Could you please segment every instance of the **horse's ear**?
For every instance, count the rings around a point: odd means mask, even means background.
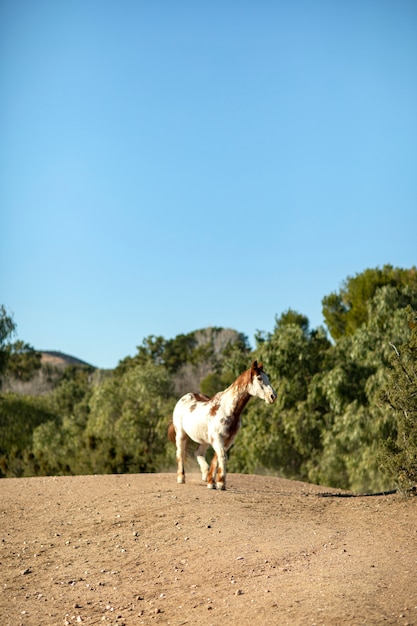
[[[251,371],[257,374],[259,373],[259,371],[263,370],[263,364],[261,361],[259,364],[257,360],[254,360],[251,367]]]
[[[252,375],[258,375],[260,371],[263,371],[263,364],[261,361],[259,364],[257,360],[254,360],[252,364],[251,369]]]

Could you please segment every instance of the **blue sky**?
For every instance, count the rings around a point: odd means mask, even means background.
[[[413,0],[273,0],[210,1],[2,0],[0,9],[0,302],[14,315],[19,337],[38,349],[61,350],[103,368],[112,368],[151,334],[168,338],[208,326],[232,327],[246,334],[252,344],[255,330],[273,331],[275,318],[290,307],[308,316],[312,328],[322,324],[321,300],[357,272],[389,263],[406,269],[417,263],[417,3]]]

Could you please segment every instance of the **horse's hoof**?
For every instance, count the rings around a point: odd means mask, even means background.
[[[216,485],[216,489],[219,490],[226,490],[226,487],[224,483],[217,483]]]
[[[181,476],[178,476],[177,479],[177,483],[180,484],[185,484],[185,477]]]
[[[215,489],[215,487],[214,483],[207,483],[207,488],[210,489]]]

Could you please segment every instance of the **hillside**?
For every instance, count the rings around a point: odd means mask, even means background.
[[[22,381],[9,376],[4,377],[3,390],[7,392],[12,392],[32,396],[37,396],[49,393],[53,390],[61,378],[64,370],[69,366],[78,367],[86,367],[94,369],[94,367],[78,358],[58,351],[39,351],[41,355],[41,369],[38,370],[29,381]]]
[[[130,626],[141,624],[195,624],[252,626],[256,624],[301,625],[417,624],[416,552],[414,548],[417,535],[417,498],[402,499],[399,495],[348,497],[313,485],[270,477],[230,474],[228,492],[209,491],[196,474],[189,475],[186,485],[177,485],[173,474],[158,474],[2,479],[0,568],[2,583],[0,610],[3,626],[54,626],[58,624],[106,624]]]
[[[89,367],[93,367],[93,366],[77,358],[63,353],[58,351],[41,351],[42,359],[42,364],[47,364],[63,368],[70,366]]]

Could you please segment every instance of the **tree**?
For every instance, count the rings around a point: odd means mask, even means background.
[[[380,458],[384,470],[402,492],[406,493],[417,486],[417,313],[408,307],[408,316],[410,334],[408,340],[399,347],[391,343],[393,351],[388,381],[381,395],[381,399],[394,411],[396,419],[396,432],[383,443]]]
[[[195,338],[195,333],[190,333],[185,335],[181,334],[172,339],[167,340],[160,336],[151,335],[144,339],[142,343],[137,349],[137,353],[133,358],[129,357],[120,362],[118,366],[117,371],[121,373],[125,372],[129,367],[139,365],[143,366],[149,364],[160,365],[164,365],[170,373],[175,373],[184,363],[193,361],[194,351],[197,346],[197,342]]]
[[[131,367],[124,375],[111,377],[95,388],[90,403],[90,413],[85,432],[90,448],[91,471],[116,473],[135,471],[155,471],[165,463],[167,442],[166,429],[175,401],[172,395],[172,381],[164,366],[149,363],[144,366]]]
[[[357,491],[377,490],[391,488],[392,484],[381,472],[378,454],[380,443],[396,434],[396,422],[391,409],[380,405],[378,394],[386,379],[391,348],[389,344],[401,345],[407,336],[408,328],[404,303],[413,293],[409,285],[395,284],[380,286],[366,302],[366,320],[349,334],[344,334],[332,345],[323,329],[309,330],[308,318],[292,310],[287,311],[277,320],[273,334],[259,334],[255,356],[264,363],[278,395],[277,402],[271,407],[249,404],[244,416],[236,447],[232,451],[229,466],[233,471],[248,471],[269,470],[284,476]]]
[[[27,381],[31,380],[36,372],[40,370],[41,366],[41,353],[37,351],[31,346],[29,344],[22,341],[17,341],[9,346],[9,356],[7,366],[7,374],[21,381]]]
[[[56,389],[47,396],[48,404],[52,415],[34,429],[32,451],[39,468],[39,473],[46,474],[77,474],[90,473],[87,447],[85,439],[85,431],[89,414],[89,403],[92,393],[92,386],[93,368],[89,367],[69,366],[62,372],[60,382]]]
[[[9,393],[2,395],[0,402],[0,476],[17,477],[39,473],[40,467],[34,459],[32,452],[32,438],[34,429],[42,423],[55,420],[48,398],[23,396],[18,394]]]
[[[316,377],[316,384],[329,409],[323,417],[325,426],[322,432],[322,450],[315,462],[309,466],[309,479],[322,484],[353,489],[358,491],[387,489],[393,486],[381,472],[378,457],[380,442],[390,438],[395,432],[395,421],[391,412],[379,402],[379,394],[386,381],[389,360],[390,342],[402,343],[407,335],[407,316],[402,304],[402,289],[386,285],[376,291],[372,299],[368,302],[367,321],[352,333],[341,338],[329,351],[326,370]]]
[[[15,333],[16,325],[13,320],[12,316],[8,314],[4,306],[0,304],[0,386],[6,368],[10,353],[9,348],[9,341],[11,336]]]
[[[217,358],[211,353],[211,363],[212,371],[201,380],[200,385],[200,391],[207,396],[211,397],[219,391],[223,390],[229,386],[242,372],[248,368],[251,362],[251,350],[248,339],[244,334],[233,331],[229,331],[229,337],[225,336],[222,348],[217,350]]]
[[[390,265],[386,265],[382,268],[368,269],[354,276],[346,279],[338,293],[334,292],[322,299],[323,315],[328,329],[333,339],[337,340],[343,336],[352,334],[369,320],[368,304],[373,298],[378,289],[384,286],[393,286],[402,294],[402,307],[409,305],[417,308],[417,270],[415,266],[410,269],[395,268]]]
[[[296,403],[306,399],[308,391],[308,386],[313,376],[322,369],[323,360],[331,344],[327,338],[323,328],[310,330],[308,318],[290,309],[281,315],[276,321],[274,332],[268,336],[266,341],[258,344],[256,353],[273,376],[278,378],[282,387],[281,392],[281,398],[282,408],[286,409],[294,407]]]
[[[120,361],[115,371],[116,375],[123,375],[130,368],[139,365],[144,366],[148,364],[161,365],[164,360],[164,354],[167,342],[162,336],[150,335],[143,340],[141,345],[137,347],[137,354],[133,357],[127,357]]]
[[[309,478],[305,464],[320,446],[321,423],[319,409],[314,403],[307,407],[309,388],[318,372],[322,370],[330,344],[323,329],[310,330],[308,318],[293,310],[289,310],[276,319],[275,329],[272,334],[265,335],[258,333],[255,357],[263,363],[278,394],[277,402],[271,407],[249,404],[243,418],[243,425],[236,448],[231,455],[230,468],[235,471],[255,471],[263,468],[291,478]]]

